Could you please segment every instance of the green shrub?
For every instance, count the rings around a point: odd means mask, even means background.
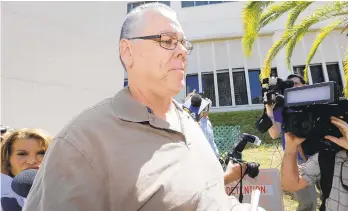
[[[214,113],[210,113],[209,116],[211,122],[213,126],[223,126],[230,125],[234,126],[239,125],[240,127],[240,131],[243,133],[249,133],[257,136],[261,139],[263,144],[274,144],[278,141],[280,141],[280,139],[274,140],[269,136],[268,132],[267,132],[263,134],[258,131],[255,127],[255,123],[257,120],[262,114],[263,110],[250,110],[246,111],[238,111],[228,112]]]

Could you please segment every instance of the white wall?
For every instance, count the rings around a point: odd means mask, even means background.
[[[123,87],[124,72],[119,61],[118,52],[118,42],[121,25],[126,14],[127,2],[1,2],[1,9],[2,17],[1,24],[1,123],[15,128],[26,127],[36,127],[45,129],[54,135],[71,119],[83,110],[107,97],[111,97]]]

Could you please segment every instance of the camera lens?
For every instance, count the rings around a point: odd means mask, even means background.
[[[254,162],[249,162],[251,163],[247,163],[247,166],[246,173],[250,178],[254,178],[258,176],[259,172],[259,166],[260,166],[259,164]]]

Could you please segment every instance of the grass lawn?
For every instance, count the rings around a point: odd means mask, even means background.
[[[281,145],[278,147],[279,151],[275,146],[271,146],[265,147],[266,146],[261,146],[257,148],[253,148],[247,149],[243,151],[243,160],[249,161],[250,162],[254,161],[260,163],[260,168],[276,168],[280,170],[280,168],[282,157],[283,154]],[[283,191],[283,200],[285,208],[284,210],[287,211],[296,211],[296,209],[298,205],[297,201],[294,200],[293,194]],[[321,202],[321,201],[318,197],[318,203],[320,206]],[[273,161],[272,159],[273,156]]]

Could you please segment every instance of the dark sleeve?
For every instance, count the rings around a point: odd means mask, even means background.
[[[22,208],[18,203],[16,198],[2,197],[1,200],[1,205],[2,211],[21,211],[22,209]]]
[[[274,119],[275,121],[281,123],[283,122],[282,113],[282,108],[278,108],[273,111]]]

